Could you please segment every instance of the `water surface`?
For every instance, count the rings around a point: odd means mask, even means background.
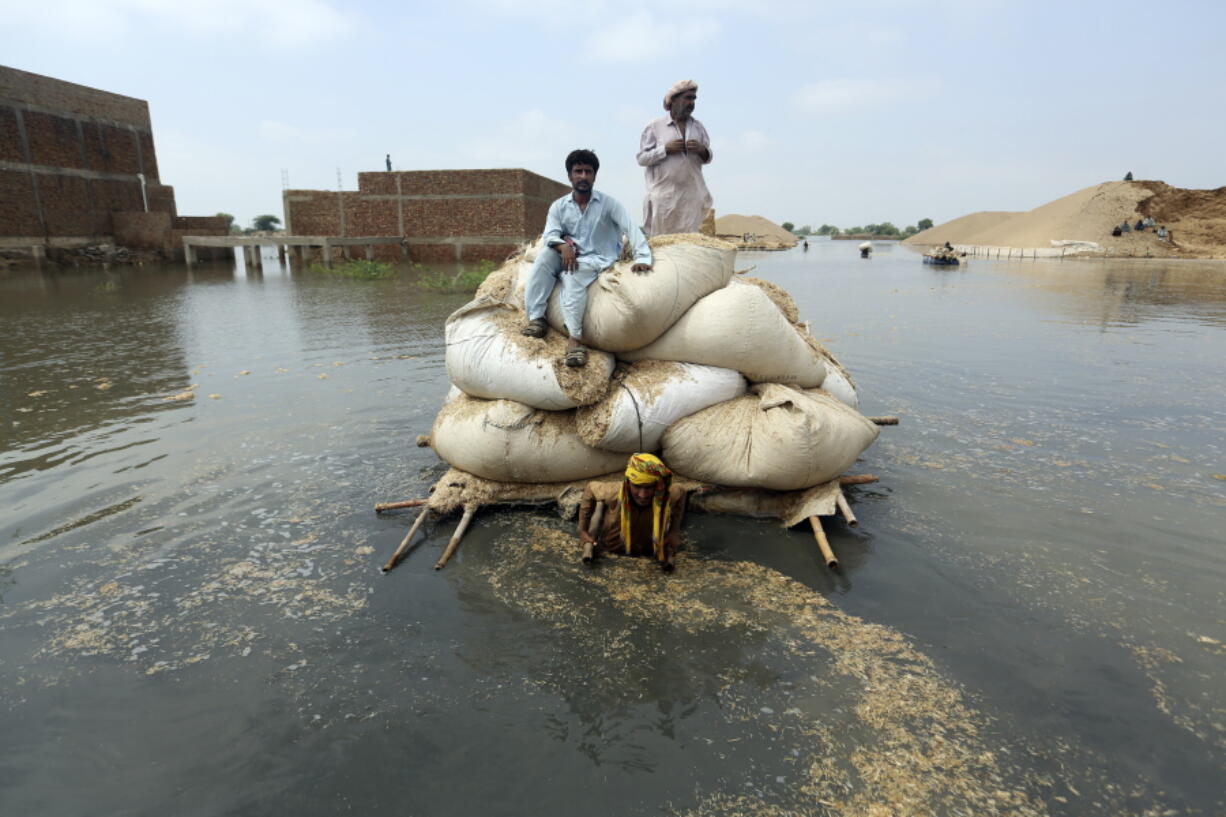
[[[431,570],[456,520],[442,520],[392,575],[377,572],[412,519],[371,513],[374,502],[422,495],[444,469],[430,450],[416,448],[448,388],[442,356],[442,322],[466,297],[422,291],[409,269],[390,281],[352,281],[266,264],[262,273],[228,265],[0,273],[0,709],[0,805],[5,813],[60,814],[703,814],[1213,814],[1226,812],[1226,611],[1224,582],[1226,266],[1212,262],[1137,260],[975,262],[957,269],[923,267],[913,252],[889,243],[861,261],[852,242],[814,242],[808,252],[743,253],[737,264],[790,290],[806,320],[857,378],[865,413],[901,415],[856,467],[882,478],[852,495],[860,527],[827,524],[843,572],[826,571],[809,533],[749,520],[692,515],[677,574],[666,579],[644,562],[612,560],[591,571],[575,560],[569,525],[547,511],[484,511],[446,571]]]

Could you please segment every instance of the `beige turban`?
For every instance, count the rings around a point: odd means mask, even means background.
[[[692,80],[683,80],[674,84],[666,93],[664,97],[664,109],[669,110],[671,106],[671,102],[676,95],[689,91],[697,91],[698,88],[697,83]]]

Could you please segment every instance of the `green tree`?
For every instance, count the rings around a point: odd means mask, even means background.
[[[827,224],[823,224],[818,228],[817,235],[823,235],[836,236],[840,234],[839,228],[835,226]]]
[[[269,214],[264,214],[255,217],[252,221],[252,229],[260,232],[274,231],[280,228],[281,220],[277,216]]]
[[[799,236],[808,236],[813,234],[812,226],[808,225],[804,225],[796,230],[796,234]]]
[[[227,232],[233,233],[235,230],[235,218],[232,214],[221,212],[215,214],[216,218],[224,219]]]
[[[781,226],[789,232],[794,232],[794,224],[791,222],[783,222]]]
[[[920,230],[914,225],[908,225],[903,231],[903,237],[909,237],[915,234]]]
[[[928,218],[925,218],[918,221],[916,225],[919,231],[930,229],[934,226],[932,219]]]

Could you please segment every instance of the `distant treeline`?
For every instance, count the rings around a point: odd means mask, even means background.
[[[813,235],[834,237],[846,235],[886,238],[895,238],[904,239],[933,226],[932,219],[925,218],[918,221],[916,225],[910,225],[901,230],[890,222],[849,227],[844,229],[833,225],[823,224],[815,231],[810,225],[805,225],[798,228],[790,222],[785,222],[780,226],[796,235],[801,237]]]

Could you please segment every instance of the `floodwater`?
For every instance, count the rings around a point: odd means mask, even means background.
[[[1226,518],[1226,264],[1188,261],[977,261],[956,269],[924,267],[915,252],[887,243],[861,261],[852,242],[814,242],[809,251],[743,254],[737,262],[792,292],[806,320],[858,379],[864,413],[900,415],[855,467],[882,480],[851,491],[859,528],[827,520],[842,572],[827,572],[807,529],[693,514],[676,574],[667,578],[643,560],[610,559],[590,570],[579,563],[569,524],[544,510],[482,512],[448,568],[431,570],[456,520],[428,524],[426,538],[391,575],[378,572],[413,517],[372,513],[374,502],[422,496],[443,470],[432,451],[415,447],[448,389],[442,355],[442,322],[466,297],[422,292],[409,269],[391,281],[357,281],[281,268],[270,258],[261,274],[230,265],[0,273],[0,813],[51,815],[809,815],[1167,815],[1226,814],[1226,620],[1223,522]]]

